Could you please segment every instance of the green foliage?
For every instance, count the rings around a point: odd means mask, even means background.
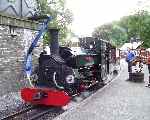
[[[53,17],[53,20],[50,22],[49,27],[56,28],[60,29],[59,36],[59,40],[62,42],[64,42],[68,32],[71,30],[68,29],[68,25],[72,22],[73,18],[72,16],[73,16],[69,9],[66,9],[65,6],[65,0],[37,0],[37,11],[39,15],[43,15],[47,14]],[[47,33],[44,37],[44,44],[48,44],[50,40],[50,35],[49,37]]]
[[[119,46],[119,45],[124,43],[128,41],[126,41],[127,39],[127,34],[125,34],[125,30],[119,27],[120,26],[115,26],[114,24],[110,37],[111,37],[111,40],[114,44],[115,42],[115,45]]]
[[[96,28],[95,30],[92,34],[93,37],[98,37],[105,40],[110,40],[110,35],[112,31],[112,24],[105,24],[101,26]]]
[[[94,37],[98,37],[102,39],[107,40],[111,42],[115,45],[118,45],[123,44],[119,41],[126,42],[127,36],[125,33],[125,30],[118,25],[117,24],[116,22],[111,23],[113,24],[108,23],[110,24],[105,24],[101,26],[96,28],[92,35]]]
[[[132,15],[122,17],[119,21],[117,21],[107,24],[102,25],[98,27],[94,30],[93,35],[95,37],[100,37],[100,38],[109,40],[116,45],[120,45],[126,42],[130,42],[131,37],[132,38],[137,39],[135,38],[140,38],[141,41],[143,41],[143,47],[147,48],[150,47],[150,15],[148,11],[141,10]],[[103,33],[106,36],[102,37]]]
[[[142,24],[140,35],[140,36],[143,41],[143,47],[148,48],[150,48],[150,15],[145,15],[147,16],[143,16],[144,19],[141,24]]]
[[[139,11],[138,11],[134,14],[129,16],[123,17],[119,22],[119,24],[121,27],[126,29],[126,33],[128,37],[127,36],[129,43],[130,41],[130,39],[132,38],[136,39],[134,38],[140,38],[140,39],[143,43],[143,47],[147,48],[150,47],[150,41],[149,43],[150,39],[149,41],[150,37],[149,35],[150,33],[150,15],[148,11],[141,10]]]

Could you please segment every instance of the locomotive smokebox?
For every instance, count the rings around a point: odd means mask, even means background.
[[[50,29],[48,30],[49,34],[50,38],[51,38],[50,43],[50,51],[53,56],[54,54],[57,55],[59,55],[59,44],[58,37],[59,29]]]

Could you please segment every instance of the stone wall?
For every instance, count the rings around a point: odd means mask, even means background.
[[[13,30],[16,31],[12,34],[10,34],[10,28],[5,26],[0,26],[0,95],[6,94],[6,93],[10,92],[14,92],[20,90],[20,88],[24,87],[25,86],[29,86],[29,82],[25,79],[24,78],[23,70],[23,66],[25,55],[26,52],[31,42],[34,37],[35,33],[33,33],[33,31],[16,28]],[[36,51],[36,56],[38,52]]]

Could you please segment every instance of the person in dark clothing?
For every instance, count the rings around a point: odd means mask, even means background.
[[[149,55],[147,60],[147,64],[149,73],[149,76],[148,85],[146,86],[150,87],[150,55]]]

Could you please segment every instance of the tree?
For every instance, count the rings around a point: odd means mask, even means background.
[[[111,42],[115,45],[119,45],[125,42],[126,42],[127,36],[125,30],[118,25],[118,22],[113,22],[111,23],[102,25],[96,28],[95,29],[92,34],[93,37],[99,37],[101,39],[107,40]]]
[[[112,24],[103,24],[105,25],[101,25],[100,27],[95,28],[95,29],[92,34],[93,37],[98,37],[102,39],[110,41],[108,40],[110,40],[110,36],[112,29]]]
[[[69,28],[68,30],[68,25],[71,23],[73,19],[73,15],[70,10],[65,8],[65,0],[37,0],[37,14],[42,15],[48,14],[53,17],[52,21],[50,22],[49,27],[58,28],[60,29],[59,36],[59,40],[60,38],[61,42],[64,42],[68,32],[70,32]],[[49,43],[49,39],[50,39],[48,35],[46,34],[44,37],[44,43]]]
[[[102,25],[96,28],[95,29],[93,32],[93,36],[96,37],[100,37],[100,38],[109,40],[116,45],[120,45],[126,42],[134,42],[130,39],[133,38],[135,40],[140,39],[143,43],[143,47],[147,48],[150,47],[150,16],[149,12],[144,10],[139,10],[141,11],[137,11],[132,15],[122,17],[119,21],[112,22],[112,23]]]
[[[140,38],[140,39],[143,43],[143,47],[150,47],[150,35],[149,37],[150,31],[150,27],[149,29],[150,21],[150,16],[149,12],[144,10],[139,10],[141,11],[136,11],[135,14],[128,16],[122,18],[119,22],[120,26],[123,28],[127,29],[128,40],[130,41],[130,38],[135,38],[133,39],[139,38]]]
[[[122,18],[119,22],[120,26],[124,29],[125,29],[127,36],[128,42],[130,42],[130,38],[137,38],[139,35],[139,16],[135,14],[135,15],[126,16]]]
[[[150,15],[148,12],[144,14],[141,16],[141,24],[140,33],[140,37],[143,42],[143,47],[148,48],[150,48]]]
[[[125,29],[124,29],[117,25],[113,25],[113,28],[110,36],[111,38],[111,42],[115,44],[117,46],[122,45],[122,44],[127,42],[127,35]]]

